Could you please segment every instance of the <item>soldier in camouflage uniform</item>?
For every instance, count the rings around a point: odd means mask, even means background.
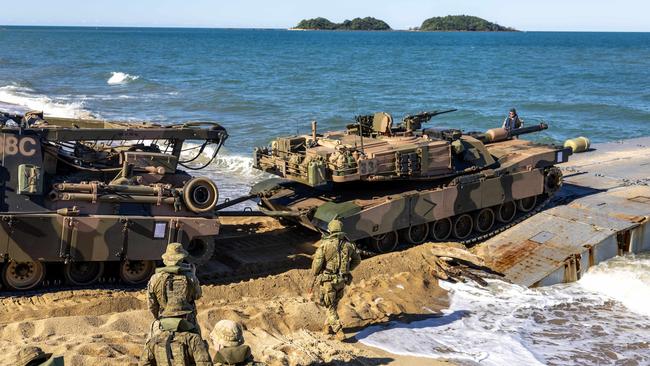
[[[320,284],[320,301],[327,309],[327,319],[324,328],[325,334],[336,334],[336,338],[340,340],[345,338],[337,311],[338,303],[342,296],[345,286],[351,282],[352,276],[350,272],[359,265],[361,258],[354,244],[345,239],[345,235],[342,230],[342,224],[340,220],[334,219],[328,225],[329,235],[324,235],[318,248],[314,256],[312,264],[312,273],[315,278],[315,282]]]
[[[147,341],[145,348],[140,360],[140,366],[187,366],[191,365],[202,366],[208,366],[212,365],[209,354],[207,344],[195,331],[195,325],[186,320],[181,318],[164,318],[160,320],[160,331]]]
[[[220,320],[215,326],[213,330],[210,334],[214,347],[217,351],[213,360],[215,366],[228,365],[246,366],[263,365],[254,361],[250,347],[244,344],[243,331],[241,325],[231,320]]]
[[[193,331],[200,334],[200,330],[196,318],[196,310],[195,301],[201,297],[202,291],[196,275],[194,266],[184,262],[188,254],[180,243],[170,243],[162,257],[165,267],[158,268],[147,285],[148,305],[150,311],[156,320],[166,318],[184,318],[194,325]],[[157,328],[155,320],[151,328]]]
[[[18,353],[16,359],[15,366],[64,366],[64,360],[62,356],[56,357],[52,357],[52,353],[44,353],[42,349],[38,347],[32,346],[22,347]]]

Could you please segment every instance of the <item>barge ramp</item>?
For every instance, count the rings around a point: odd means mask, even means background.
[[[568,163],[559,165],[564,174],[564,185],[549,208],[510,229],[472,248],[472,252],[484,258],[490,268],[505,275],[506,280],[528,287],[536,287],[576,281],[592,266],[618,255],[650,251],[650,137],[639,138],[594,145],[590,151],[573,155]]]

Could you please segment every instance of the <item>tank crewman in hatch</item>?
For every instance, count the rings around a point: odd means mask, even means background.
[[[197,313],[195,301],[201,297],[202,291],[195,273],[195,267],[183,261],[189,256],[187,252],[180,243],[169,243],[162,257],[165,267],[158,268],[149,281],[147,288],[149,310],[157,321],[166,318],[181,318],[185,319],[194,325],[193,332],[200,334],[200,330],[196,318]],[[151,327],[155,328],[156,320]]]
[[[346,240],[341,221],[335,218],[328,225],[329,236],[324,234],[314,256],[311,268],[314,281],[320,284],[320,303],[327,308],[327,319],[324,328],[325,334],[335,334],[337,339],[342,340],[346,338],[342,330],[342,326],[337,311],[338,302],[342,297],[345,286],[351,283],[352,278],[351,271],[360,264],[361,258],[354,244]]]
[[[160,320],[160,331],[151,337],[145,345],[144,351],[140,359],[140,366],[166,366],[170,365],[177,366],[212,366],[207,344],[195,331],[195,325],[185,319],[179,318],[164,318]]]
[[[42,349],[38,347],[32,346],[27,346],[20,349],[16,357],[15,366],[64,366],[64,359],[62,356],[56,357],[52,357],[52,353],[44,353]]]
[[[503,123],[502,128],[506,129],[508,131],[523,127],[523,120],[520,119],[515,108],[511,108],[508,115],[505,119]]]
[[[217,322],[210,335],[214,347],[217,351],[213,360],[215,366],[228,365],[246,366],[259,365],[264,365],[261,363],[255,362],[249,346],[244,344],[243,330],[240,324],[233,321],[224,319]]]

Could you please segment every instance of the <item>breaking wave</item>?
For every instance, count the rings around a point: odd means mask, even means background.
[[[598,293],[622,303],[626,308],[643,316],[650,317],[650,277],[650,256],[646,254],[641,255],[632,255],[614,258],[595,267],[586,274],[578,283],[584,289]]]
[[[372,326],[356,335],[362,343],[397,354],[443,359],[458,360],[463,364],[479,365],[591,365],[614,364],[627,360],[634,360],[638,364],[650,364],[650,319],[647,308],[650,295],[650,255],[620,257],[594,267],[579,282],[536,289],[530,289],[500,281],[489,281],[489,286],[485,288],[470,284],[452,284],[441,281],[441,286],[449,291],[450,306],[441,316],[408,324],[394,322],[386,326]]]
[[[253,157],[230,153],[227,149],[223,148],[212,162],[212,163],[204,169],[197,172],[192,172],[196,175],[203,175],[208,177],[214,181],[217,185],[219,190],[220,202],[249,194],[251,186],[263,180],[272,177],[268,174],[253,168]],[[192,166],[204,165],[213,154],[215,146],[211,145],[206,147],[201,156],[188,165]],[[184,151],[182,154],[183,159],[191,159],[198,151],[200,145],[192,142],[186,142],[184,145]],[[254,206],[253,202],[246,202],[227,209],[235,210]]]
[[[37,110],[42,111],[47,115],[72,118],[91,118],[92,114],[88,110],[84,109],[84,104],[83,100],[73,101],[56,100],[44,95],[39,94],[30,88],[13,84],[0,87],[0,103],[5,103],[9,105],[2,107],[16,112],[23,112],[26,110]]]
[[[126,84],[132,81],[134,81],[140,78],[139,76],[135,75],[131,75],[127,73],[119,72],[111,72],[111,77],[107,80],[107,84],[111,85],[115,85]]]

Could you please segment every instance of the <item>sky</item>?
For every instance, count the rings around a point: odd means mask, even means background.
[[[186,27],[243,28],[288,28],[297,24],[301,19],[322,16],[336,22],[357,17],[371,16],[384,20],[395,29],[406,29],[420,25],[427,17],[464,14],[478,16],[502,25],[528,31],[650,31],[650,0],[392,0],[330,0],[326,1],[306,0],[112,0],[27,0],[17,1],[3,0],[0,12],[0,25],[40,25]]]

